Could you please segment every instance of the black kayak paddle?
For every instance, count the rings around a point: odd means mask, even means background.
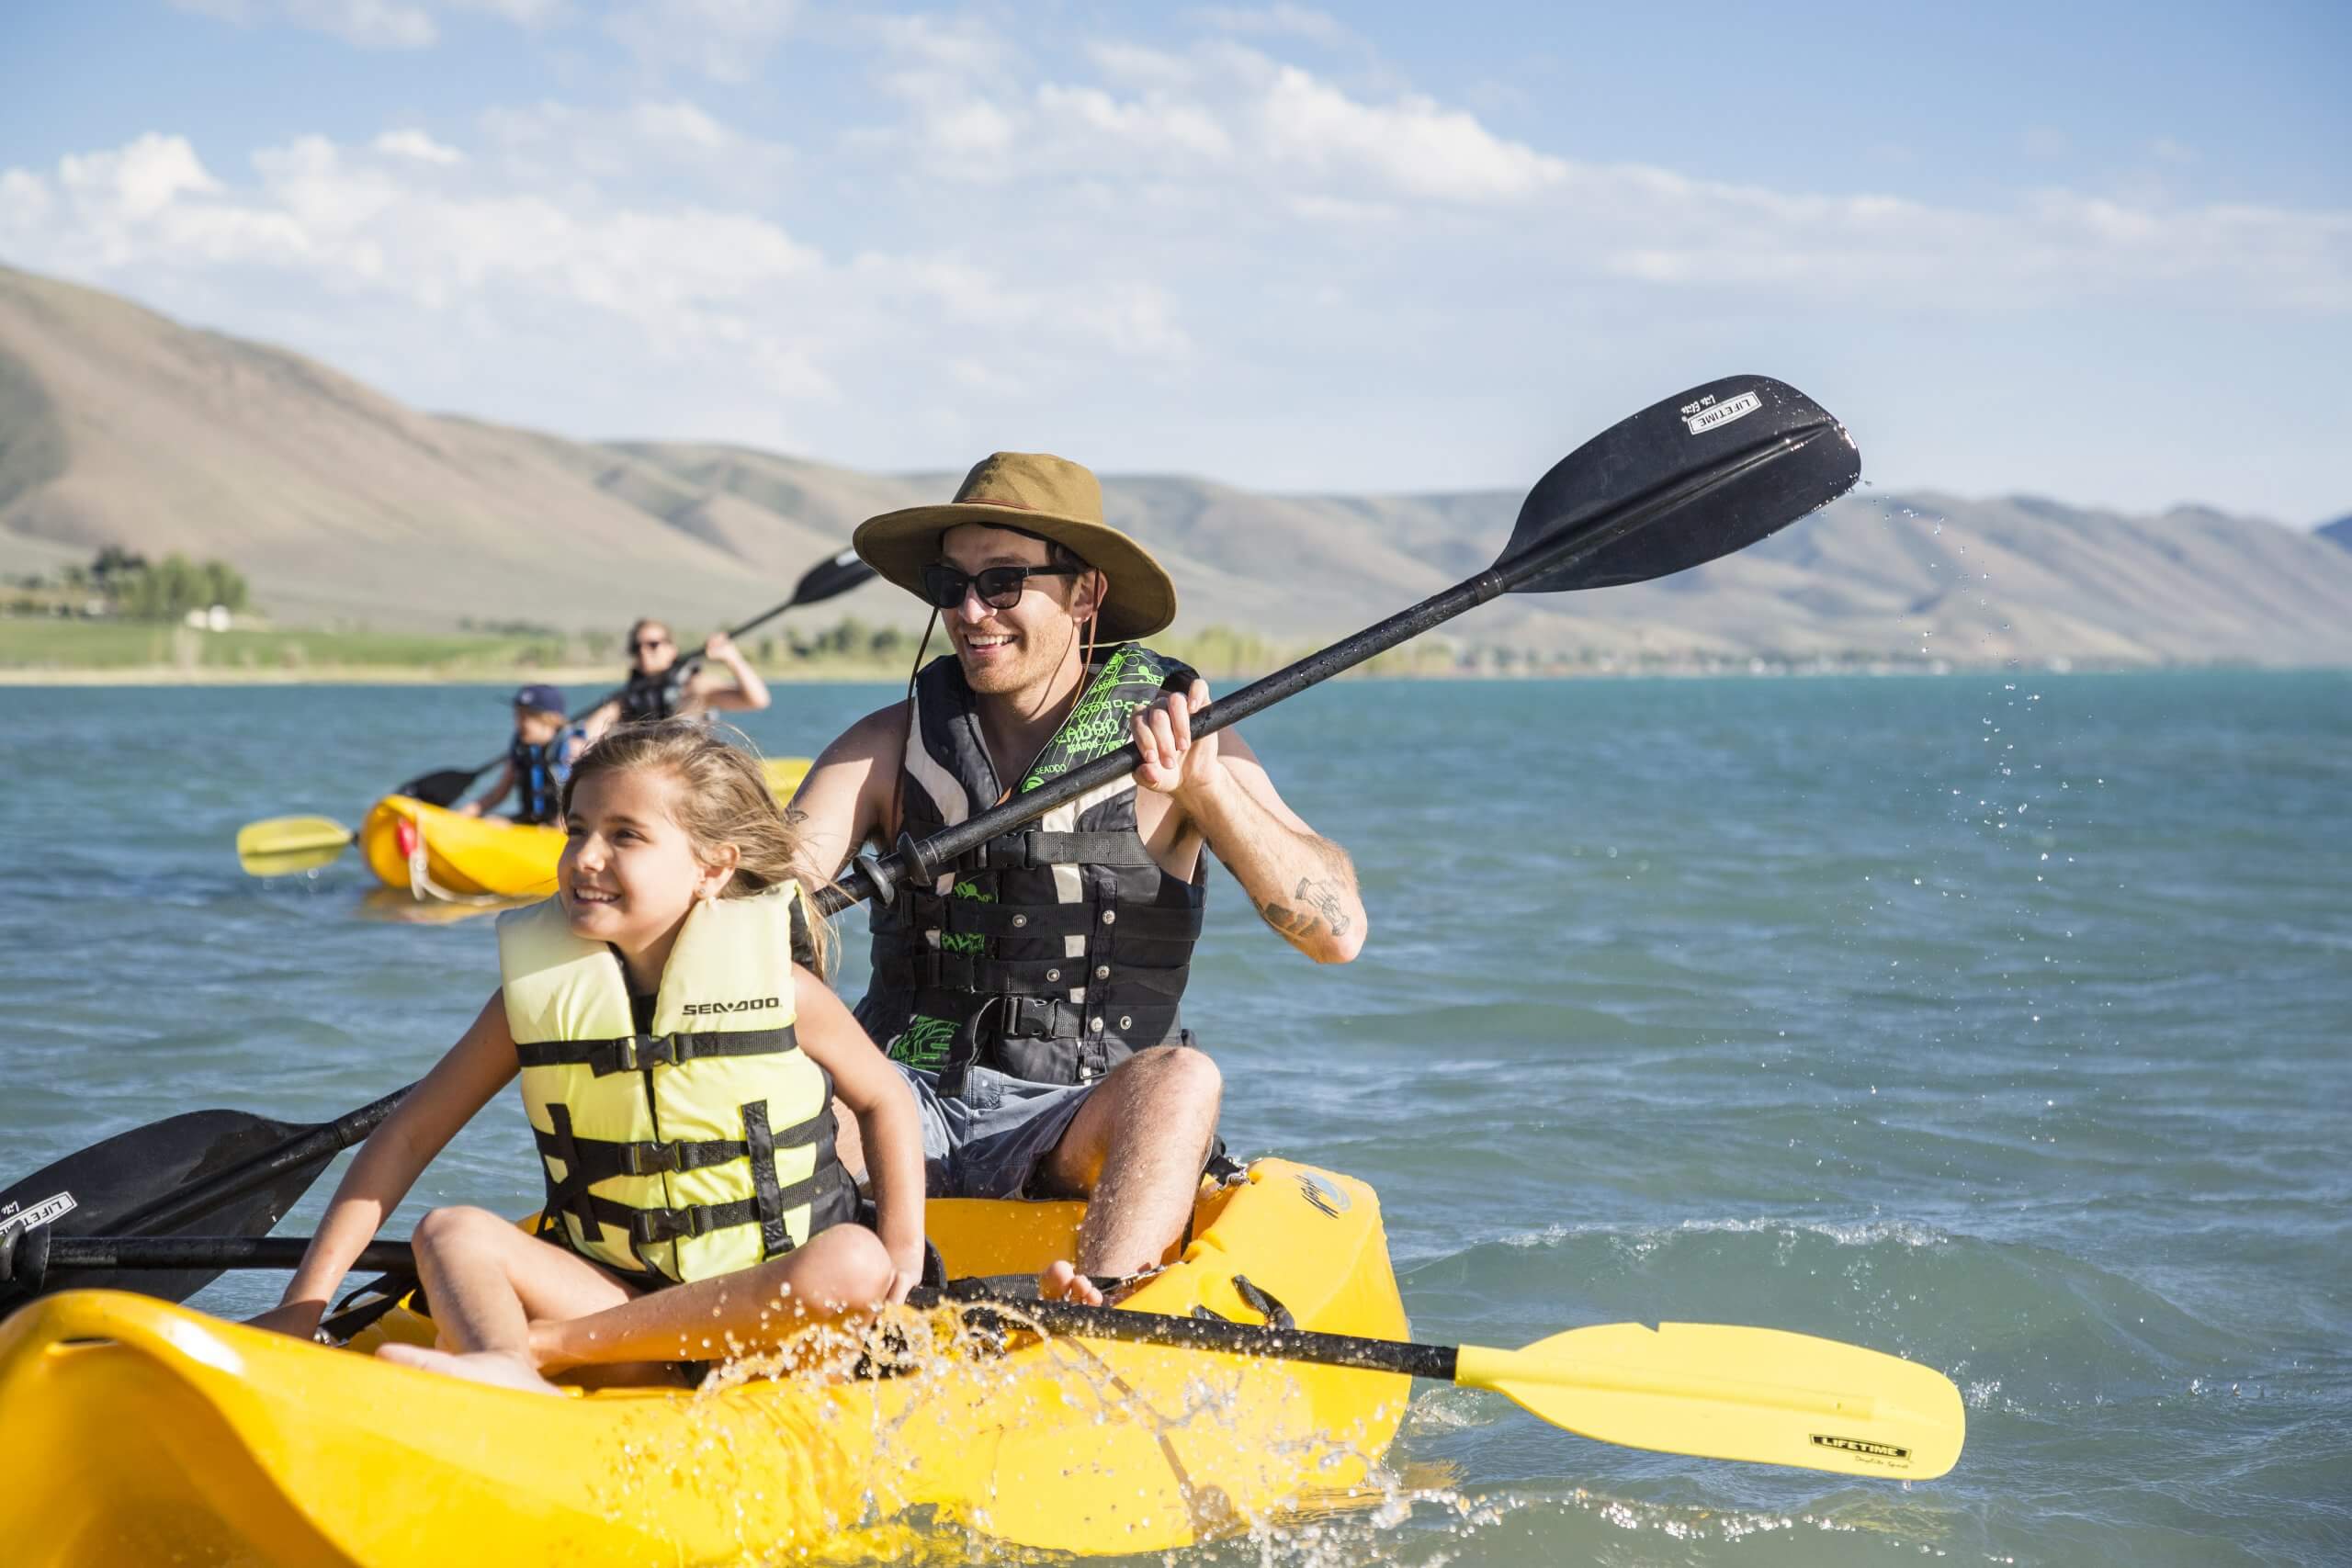
[[[1860,452],[1841,425],[1812,399],[1770,378],[1742,375],[1697,387],[1634,414],[1577,448],[1545,475],[1525,499],[1510,539],[1496,563],[1441,593],[1213,703],[1189,719],[1193,737],[1208,736],[1507,592],[1552,592],[1634,583],[1679,572],[1743,549],[1843,494],[1860,479]],[[1131,772],[1141,758],[1132,742],[918,843],[904,834],[890,856],[861,855],[842,885],[824,890],[818,906],[829,915],[870,897],[886,902],[907,876],[924,884],[979,844]]]

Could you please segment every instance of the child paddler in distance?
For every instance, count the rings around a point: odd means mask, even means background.
[[[922,1269],[922,1154],[915,1104],[904,1083],[816,973],[820,942],[792,876],[801,851],[752,756],[690,719],[616,728],[580,758],[565,788],[557,897],[500,918],[501,984],[464,1035],[357,1153],[279,1307],[256,1321],[300,1336],[312,1333],[346,1269],[429,1162],[480,1109],[517,1077],[548,1184],[540,1236],[483,1209],[438,1208],[417,1224],[413,1240],[441,1348],[386,1346],[385,1358],[497,1383],[554,1393],[551,1375],[598,1382],[673,1380],[675,1364],[769,1348],[811,1318],[834,1318],[903,1298]],[[855,1117],[878,1215],[874,1231],[854,1223],[857,1198],[835,1155],[834,1095]]]
[[[630,627],[627,643],[631,658],[627,682],[618,694],[589,714],[583,723],[592,740],[615,724],[648,722],[677,716],[696,716],[718,711],[761,711],[770,706],[771,695],[763,681],[725,632],[715,633],[704,642],[702,667],[681,666],[675,635],[665,622],[642,617]],[[728,676],[722,676],[710,666],[723,667]]]
[[[1099,484],[1087,468],[1056,457],[999,452],[973,468],[953,501],[870,518],[854,535],[856,551],[886,579],[924,599],[944,620],[952,654],[918,670],[907,700],[866,716],[823,751],[791,804],[811,875],[830,876],[860,847],[929,834],[1135,739],[1144,759],[1130,778],[981,847],[931,886],[907,886],[872,914],[873,981],[856,1016],[905,1072],[920,1101],[931,1193],[978,1198],[1091,1196],[1075,1264],[1048,1270],[1047,1294],[1100,1300],[1087,1275],[1125,1276],[1150,1267],[1182,1233],[1214,1134],[1221,1086],[1218,1070],[1180,1023],[1178,1008],[1203,916],[1205,845],[1234,873],[1266,921],[1309,957],[1336,964],[1357,954],[1368,925],[1349,856],[1292,812],[1237,729],[1193,741],[1188,719],[1210,696],[1193,671],[1140,643],[1175,619],[1174,584],[1142,546],[1104,521]]]
[[[494,783],[483,795],[455,808],[462,815],[479,818],[497,807],[512,791],[516,796],[512,820],[525,824],[549,824],[560,816],[560,791],[583,741],[582,731],[567,726],[564,694],[555,686],[533,682],[519,689],[513,699],[514,732],[506,762]]]

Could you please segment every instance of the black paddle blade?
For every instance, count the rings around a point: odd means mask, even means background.
[[[465,771],[451,769],[421,775],[401,784],[393,793],[421,801],[431,806],[447,807],[464,795],[482,770]]]
[[[280,1147],[309,1129],[226,1109],[185,1113],[120,1134],[56,1162],[0,1191],[0,1230],[47,1224],[58,1236],[110,1235],[121,1231],[123,1219],[183,1189],[200,1183]],[[264,1235],[302,1195],[336,1151],[328,1149],[313,1162],[282,1171],[255,1190],[189,1217],[177,1230],[246,1235]],[[180,1302],[219,1276],[219,1268],[181,1270],[76,1271],[53,1278],[45,1288],[114,1288]],[[18,1303],[26,1292],[0,1282],[0,1312]]]
[[[1740,375],[1697,387],[1636,413],[1580,446],[1550,470],[1528,495],[1498,567],[1508,572],[1512,561],[1559,548],[1581,530],[1653,501],[1661,508],[1648,525],[1632,525],[1589,552],[1570,550],[1559,565],[1511,584],[1517,592],[1546,592],[1635,583],[1679,572],[1744,548],[1845,493],[1860,477],[1860,452],[1833,416],[1803,392],[1768,377]]]
[[[792,607],[812,604],[836,596],[857,587],[877,576],[876,570],[858,558],[854,549],[846,549],[809,570],[797,584],[791,603]]]

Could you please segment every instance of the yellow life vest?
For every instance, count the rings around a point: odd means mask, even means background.
[[[697,904],[687,917],[664,969],[649,1033],[637,1033],[621,962],[608,946],[574,936],[560,898],[501,915],[498,931],[505,1012],[521,1064],[521,1090],[548,1178],[545,1213],[579,1253],[624,1271],[682,1281],[722,1275],[784,1253],[854,1213],[855,1194],[834,1156],[831,1076],[797,1046],[791,936],[796,885],[756,896]]]

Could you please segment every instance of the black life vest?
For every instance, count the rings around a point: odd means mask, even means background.
[[[662,671],[650,675],[632,668],[620,696],[621,722],[650,722],[673,717],[683,701],[686,682],[677,663]]]
[[[856,1019],[899,1062],[941,1073],[942,1093],[963,1093],[963,1067],[975,1063],[1024,1080],[1059,1084],[1091,1082],[1136,1050],[1180,1039],[1179,1004],[1204,917],[1204,867],[1189,882],[1163,872],[1137,833],[1133,778],[1125,777],[972,851],[931,886],[902,885],[892,903],[871,913],[873,976]],[[1006,795],[982,738],[973,695],[953,655],[932,661],[916,679],[900,782],[902,829],[922,839],[994,805]],[[1195,672],[1181,663],[1132,643],[1111,648],[1091,670],[1082,697],[1018,785],[1023,793],[1127,743],[1130,715],[1168,689],[1188,690]]]
[[[534,746],[516,738],[511,742],[508,759],[517,795],[514,820],[531,824],[553,823],[559,815],[560,788],[566,770],[561,760],[569,737],[560,732],[553,740]]]

